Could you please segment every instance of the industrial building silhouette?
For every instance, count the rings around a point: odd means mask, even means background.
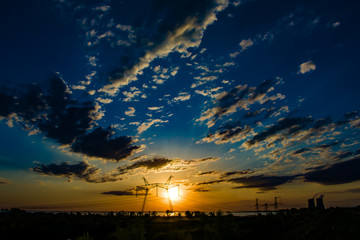
[[[325,209],[324,203],[323,201],[323,197],[325,196],[321,195],[320,197],[316,198],[316,194],[313,198],[309,199],[308,200],[308,208],[311,209]],[[315,203],[315,199],[316,201],[316,206]]]

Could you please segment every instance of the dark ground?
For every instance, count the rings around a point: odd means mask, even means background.
[[[360,239],[360,207],[356,208],[335,208],[324,210],[295,209],[282,211],[277,214],[271,214],[258,216],[238,217],[231,216],[173,217],[135,217],[110,215],[106,216],[96,215],[88,215],[60,213],[56,214],[50,213],[29,213],[18,210],[14,210],[0,213],[0,239],[19,239],[23,240],[30,239],[70,239],[74,240],[97,239],[105,240],[128,239],[134,240],[139,239],[189,240],[194,239],[265,239],[289,239],[293,240],[300,239]]]

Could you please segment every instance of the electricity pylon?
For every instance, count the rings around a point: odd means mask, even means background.
[[[149,184],[149,183],[144,176],[142,179],[144,180],[145,185],[140,185],[136,186],[135,190],[136,192],[136,198],[138,190],[145,190],[145,194],[141,212],[144,212],[144,210],[148,193],[152,188],[155,188],[156,190],[156,196],[158,196],[158,189],[159,187],[165,189],[167,192],[168,199],[171,212],[173,211],[173,209],[171,199],[169,193],[169,189],[171,189],[177,187],[178,187],[178,195],[180,195],[180,191],[179,184],[170,184],[170,182],[173,177],[171,175],[165,183],[153,183]]]
[[[278,202],[278,199],[280,199],[280,197],[275,197],[274,200],[274,204],[271,205],[274,206],[274,210],[277,211],[279,210],[278,206],[283,204],[280,202]]]
[[[259,212],[259,205],[258,198],[256,198],[256,205],[255,203],[256,212]]]

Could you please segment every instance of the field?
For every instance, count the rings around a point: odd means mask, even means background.
[[[30,213],[16,209],[0,212],[0,239],[65,239],[80,240],[99,239],[106,240],[127,239],[131,240],[142,239],[186,240],[197,239],[279,239],[360,239],[360,208],[331,208],[333,209],[322,210],[294,209],[281,211],[276,214],[264,214],[257,216],[238,217],[232,216],[200,216],[164,217],[142,216],[125,216],[114,214],[107,215],[68,213]]]

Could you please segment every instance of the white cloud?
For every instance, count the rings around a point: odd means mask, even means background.
[[[314,71],[316,68],[316,64],[315,66],[314,62],[310,61],[306,62],[305,62],[299,65],[301,66],[299,66],[300,70],[299,69],[298,74],[304,74],[308,72]]]
[[[120,74],[111,79],[112,83],[103,87],[100,91],[108,93],[110,95],[115,95],[120,87],[128,84],[132,81],[137,80],[136,76],[143,70],[149,67],[150,64],[154,59],[166,57],[170,53],[175,51],[181,54],[187,54],[187,49],[197,47],[200,45],[204,32],[208,26],[217,20],[216,15],[219,12],[225,9],[228,5],[228,1],[224,0],[218,0],[216,6],[208,9],[203,18],[200,19],[197,15],[190,16],[176,28],[172,31],[167,32],[162,41],[157,43],[146,52],[144,56],[140,57],[136,64],[135,64]]]
[[[129,25],[124,25],[118,24],[117,23],[116,28],[121,30],[124,31],[130,31],[128,32],[133,31],[131,26]]]
[[[178,73],[179,67],[175,67],[175,69],[174,67],[170,73],[171,76],[174,76]]]
[[[160,123],[164,123],[169,122],[168,120],[154,119],[152,120],[150,120],[147,122],[142,123],[137,129],[138,133],[139,134],[140,134],[148,129],[154,124]]]
[[[107,98],[101,98],[99,97],[96,99],[99,103],[100,102],[104,104],[108,104],[112,102],[114,100]]]
[[[192,88],[194,88],[204,84],[207,82],[216,80],[217,78],[218,80],[218,76],[211,76],[201,77],[197,76],[199,77],[194,77],[195,80],[199,80],[197,82],[192,84],[191,87]]]
[[[99,6],[95,8],[95,10],[100,11],[106,12],[107,11],[110,9],[110,6],[106,5],[102,5],[104,6]]]
[[[81,85],[73,85],[70,87],[74,90],[84,90],[87,88],[85,86]]]
[[[218,97],[219,93],[215,93],[217,92],[221,89],[223,88],[221,87],[215,87],[217,88],[213,88],[208,90],[195,90],[195,93],[205,96],[211,96],[209,97],[214,98]]]
[[[108,31],[98,36],[97,38],[100,39],[107,37],[112,37],[115,35],[110,31]]]
[[[223,68],[224,67],[234,66],[235,64],[235,62],[227,62],[223,64]]]
[[[165,107],[164,106],[160,106],[158,107],[148,107],[149,110],[156,111],[161,109]]]
[[[239,0],[235,0],[232,4],[236,7],[240,5],[241,3],[241,1]]]
[[[141,91],[135,90],[133,91],[125,91],[121,93],[125,96],[127,97],[122,100],[126,102],[135,101],[135,100],[133,99],[141,94]]]
[[[89,95],[94,95],[96,91],[95,90],[91,90],[89,91],[88,92]]]
[[[242,50],[247,50],[245,49],[253,45],[254,44],[252,40],[250,38],[246,40],[245,39],[240,42],[239,44],[242,48]]]
[[[203,54],[207,49],[206,48],[202,48],[200,52],[198,53]]]
[[[340,22],[335,22],[331,25],[335,28],[336,28],[340,26],[341,25]]]
[[[96,66],[97,66],[96,62],[97,60],[95,56],[89,56],[88,58],[89,64],[95,67]]]
[[[178,96],[173,99],[174,102],[185,101],[190,99],[191,95],[189,93],[185,92],[180,92]]]
[[[86,81],[81,81],[81,84],[86,85],[90,85],[92,79],[96,74],[97,72],[96,71],[92,71],[91,73],[86,75],[85,78],[88,80]]]
[[[135,111],[135,108],[131,107],[130,108],[129,106],[127,111],[125,111],[125,115],[130,116],[136,116],[134,115]]]
[[[229,56],[232,58],[234,58],[240,54],[241,53],[237,51],[237,52],[230,53]]]

